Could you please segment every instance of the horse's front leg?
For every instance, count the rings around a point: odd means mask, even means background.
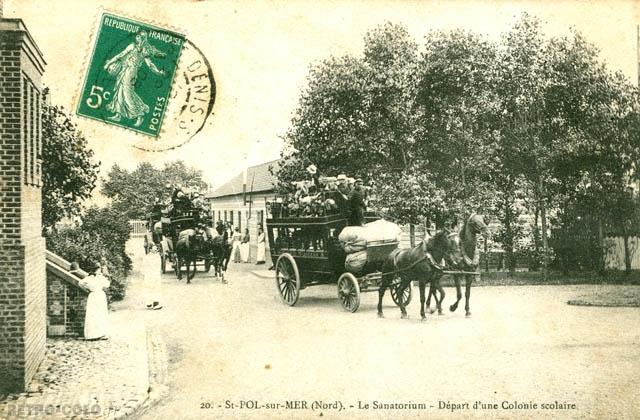
[[[444,299],[445,295],[444,289],[442,288],[440,280],[441,280],[442,275],[439,271],[434,271],[430,283],[430,291],[432,288],[433,293],[436,303],[436,308],[439,315],[442,315],[442,303]],[[440,291],[440,298],[438,298],[436,291]]]
[[[178,258],[180,257],[176,258],[177,279],[180,280],[182,279],[182,275],[181,266],[182,262],[180,258]]]
[[[191,282],[191,273],[190,271],[191,261],[187,260],[186,264],[186,268],[187,284],[190,284]]]
[[[404,278],[402,278],[400,283],[397,288],[396,291],[398,298],[399,305],[401,312],[401,318],[403,319],[407,319],[408,317],[404,301],[401,297],[402,297],[405,290],[411,280],[407,280]]]
[[[426,320],[425,311],[425,297],[426,281],[422,279],[419,280],[420,301],[421,305],[420,306],[420,310],[421,320],[424,321]],[[429,294],[429,300],[431,296],[431,290]],[[428,307],[428,302],[427,305]]]
[[[196,261],[194,258],[193,263],[193,270],[189,279],[193,279],[195,277],[196,271]]]
[[[459,301],[461,300],[462,296],[461,288],[460,279],[458,275],[454,275],[454,280],[456,288],[457,298],[456,302],[450,306],[450,311],[453,312],[457,309]]]
[[[437,296],[435,296],[435,289],[434,289],[432,284],[430,284],[429,291],[429,292],[426,299],[426,311],[427,309],[431,315],[434,311],[433,309],[432,311],[430,304],[432,296],[437,300]]]
[[[383,312],[382,309],[382,303],[385,292],[390,282],[389,277],[388,275],[383,275],[381,281],[381,283],[378,290],[379,294],[379,299],[377,309],[377,314],[379,318],[384,318]]]
[[[465,305],[466,317],[470,317],[471,315],[469,302],[470,300],[471,289],[471,285],[473,281],[473,275],[466,275],[465,280],[466,280],[465,301]]]

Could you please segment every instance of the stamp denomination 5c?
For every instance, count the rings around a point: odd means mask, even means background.
[[[153,137],[159,136],[168,102],[173,80],[185,40],[184,35],[134,20],[105,13],[102,17],[77,108],[77,114],[135,131]]]

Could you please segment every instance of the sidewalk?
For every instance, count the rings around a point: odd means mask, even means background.
[[[50,418],[117,419],[131,414],[146,399],[149,386],[149,372],[147,356],[147,340],[144,322],[123,312],[110,312],[111,330],[110,340],[101,341],[86,341],[73,338],[47,339],[45,358],[29,386],[27,392],[7,396],[6,400],[0,402],[0,418]]]
[[[166,357],[160,337],[146,329],[144,307],[141,303],[140,274],[137,270],[140,266],[140,245],[133,239],[128,250],[133,260],[134,267],[129,277],[125,300],[110,305],[110,331],[109,340],[89,341],[73,338],[48,338],[46,344],[46,355],[26,392],[7,396],[5,400],[0,400],[0,419],[32,418],[63,419],[73,418],[84,419],[119,419],[131,415],[143,405],[149,404],[161,391],[166,378]]]

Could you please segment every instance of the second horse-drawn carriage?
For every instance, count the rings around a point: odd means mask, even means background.
[[[357,311],[360,304],[360,293],[378,291],[382,278],[382,264],[389,254],[399,246],[398,239],[370,242],[366,244],[366,262],[357,269],[345,268],[346,253],[338,239],[340,233],[347,224],[347,219],[340,213],[309,216],[288,216],[277,203],[271,203],[271,217],[266,220],[267,232],[272,260],[275,267],[275,276],[277,291],[283,302],[293,307],[299,299],[300,291],[310,286],[325,284],[336,284],[339,301],[344,309],[351,312]],[[397,305],[401,302],[407,305],[413,296],[410,284],[399,297],[394,283],[390,289],[393,300]],[[365,219],[366,223],[375,221],[380,218],[368,213]]]
[[[156,245],[160,258],[160,269],[163,274],[167,271],[167,262],[170,263],[178,279],[182,278],[182,268],[187,268],[188,281],[192,278],[198,266],[204,267],[204,271],[209,271],[211,265],[215,263],[214,247],[208,231],[207,222],[197,209],[177,212],[163,209],[161,213],[153,212],[147,216],[147,223],[148,231],[144,238],[145,252],[149,252],[151,246]],[[193,274],[190,272],[193,267]]]

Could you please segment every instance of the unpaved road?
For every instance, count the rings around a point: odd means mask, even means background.
[[[353,315],[340,309],[333,285],[304,289],[296,307],[286,307],[277,297],[273,280],[253,276],[254,264],[231,264],[227,286],[200,272],[191,285],[176,281],[174,275],[163,275],[164,310],[140,312],[149,327],[159,329],[169,351],[169,394],[141,417],[146,419],[263,418],[386,418],[392,417],[428,418],[640,418],[640,310],[633,308],[601,308],[568,306],[565,301],[591,286],[476,287],[472,290],[472,318],[464,318],[463,306],[454,314],[433,315],[424,323],[420,322],[417,288],[408,311],[412,319],[404,320],[387,295],[384,320],[376,317],[377,294],[364,294],[359,311]],[[342,405],[342,412],[327,406],[313,411],[315,400]],[[379,403],[408,405],[402,408],[381,409]],[[446,307],[456,292],[447,289]],[[525,408],[510,408],[516,401]]]

